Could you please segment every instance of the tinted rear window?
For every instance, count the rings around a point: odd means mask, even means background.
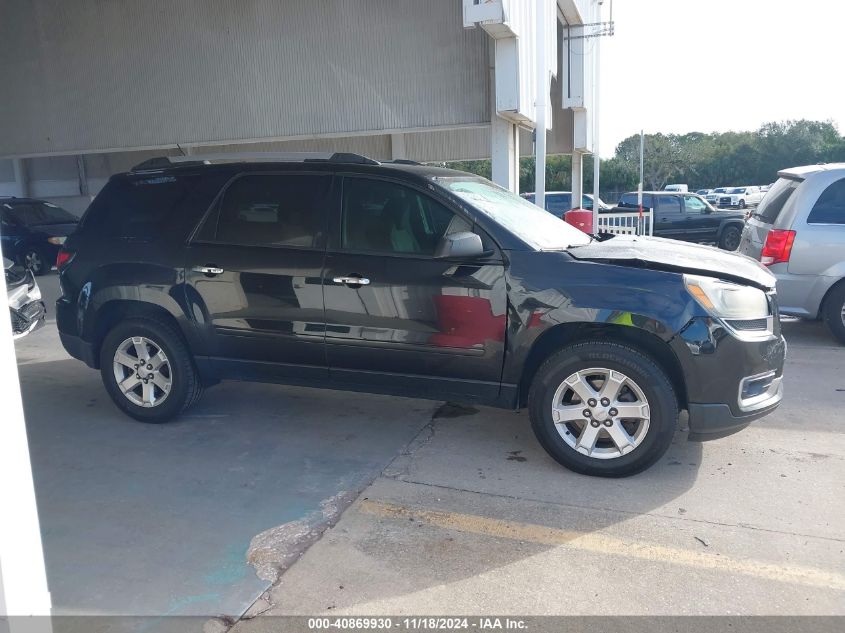
[[[765,195],[753,215],[768,224],[774,224],[785,205],[801,182],[789,179],[782,178],[777,181]]]
[[[91,232],[100,236],[137,241],[150,241],[163,237],[183,239],[189,234],[206,211],[222,187],[231,177],[231,173],[224,170],[205,172],[201,174],[155,175],[144,176],[124,175],[113,177],[96,197],[86,212],[82,221],[83,233]]]
[[[178,206],[183,203],[196,176],[173,176],[158,175],[141,178],[135,177],[118,177],[111,179],[91,204],[84,218],[84,226],[108,237],[149,240],[164,234]]]
[[[807,220],[807,224],[845,224],[845,179],[840,179],[826,188],[812,208]]]
[[[630,208],[638,208],[638,193],[625,193],[620,199],[618,206]],[[650,208],[652,204],[651,195],[649,194],[643,194],[643,206],[646,208]]]

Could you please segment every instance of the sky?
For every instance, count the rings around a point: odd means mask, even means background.
[[[601,65],[599,137],[600,155],[610,157],[621,140],[644,129],[646,133],[712,132],[754,130],[765,122],[792,119],[832,120],[845,135],[845,0],[613,0],[614,36],[601,38]],[[607,20],[610,0],[604,0],[603,17]]]

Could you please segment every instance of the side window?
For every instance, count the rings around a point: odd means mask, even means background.
[[[661,213],[681,213],[681,204],[680,197],[676,196],[661,196],[657,198],[659,206],[658,211]]]
[[[553,194],[546,196],[546,210],[558,216],[565,212],[569,211],[571,208],[571,194]]]
[[[221,201],[215,241],[230,244],[269,246],[290,246],[313,248],[318,246],[325,227],[332,176],[328,175],[267,175],[244,175],[233,182],[225,192]]]
[[[845,177],[828,186],[820,196],[811,210],[807,219],[807,224],[845,224]]]
[[[637,206],[637,194],[632,194],[626,193],[621,196],[618,206],[621,207],[632,207],[632,208]]]
[[[472,230],[471,224],[430,197],[402,185],[383,181],[346,177],[343,188],[343,207],[341,233],[341,246],[344,250],[432,256],[443,235]]]
[[[685,205],[685,209],[687,213],[696,214],[701,214],[707,212],[707,207],[705,203],[698,198],[694,196],[685,196],[684,199]]]

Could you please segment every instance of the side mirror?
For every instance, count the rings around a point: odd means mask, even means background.
[[[474,233],[465,231],[446,235],[441,239],[434,253],[434,257],[439,258],[463,258],[476,257],[484,255],[484,248],[480,236]]]

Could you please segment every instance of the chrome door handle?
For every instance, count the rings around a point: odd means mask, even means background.
[[[196,266],[191,269],[195,272],[202,273],[208,275],[217,275],[223,273],[224,269],[216,267],[210,266]]]
[[[370,281],[368,278],[356,276],[339,276],[332,279],[334,283],[350,285],[369,285]]]

